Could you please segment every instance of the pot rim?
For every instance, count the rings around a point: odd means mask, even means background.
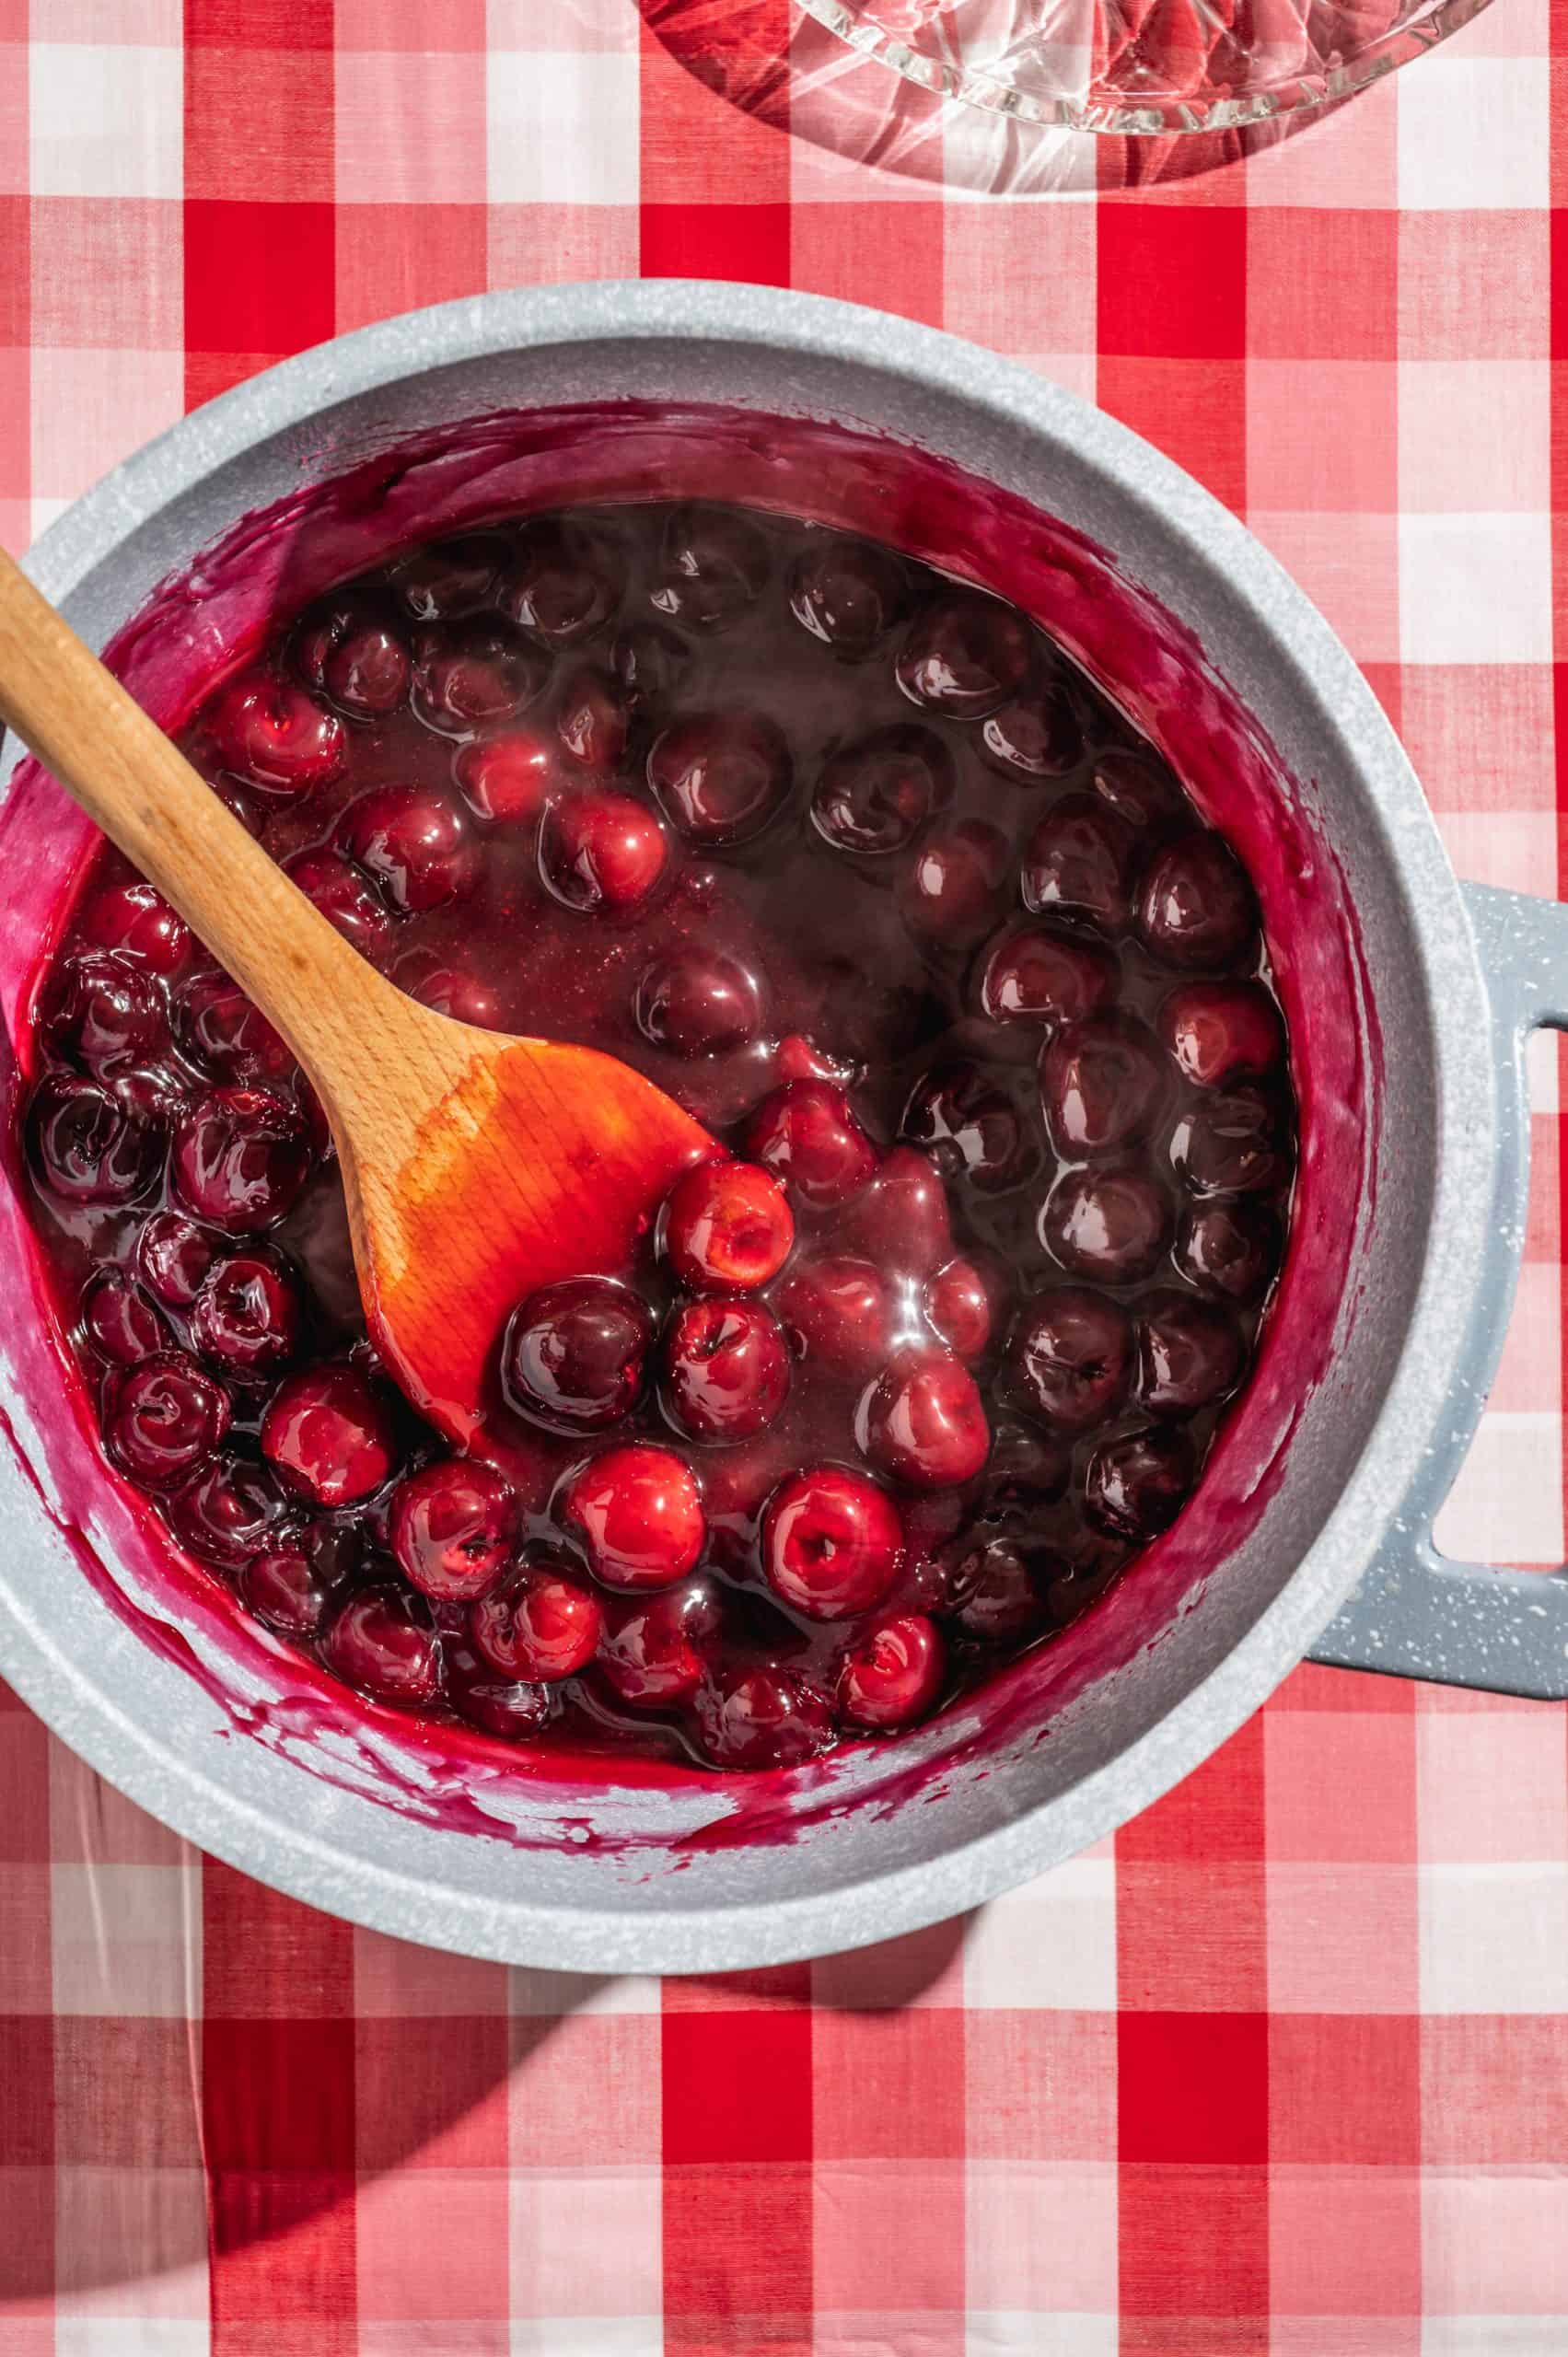
[[[973,1906],[1097,1840],[1188,1774],[1260,1704],[1330,1621],[1370,1562],[1447,1410],[1485,1260],[1495,1126],[1493,1074],[1463,1043],[1486,1038],[1484,984],[1463,900],[1413,772],[1370,687],[1321,616],[1258,540],[1196,482],[1123,425],[1024,368],[954,336],[833,299],[769,288],[699,281],[606,282],[499,292],[401,315],[333,340],[250,379],[170,428],[71,505],[29,551],[25,570],[59,602],[171,500],[251,447],[357,397],[450,364],[556,345],[624,340],[736,343],[818,356],[935,390],[1074,454],[1121,499],[1152,512],[1165,544],[1191,561],[1202,600],[1217,575],[1366,793],[1398,871],[1433,1038],[1437,1125],[1433,1200],[1423,1276],[1392,1379],[1353,1472],[1307,1551],[1237,1644],[1159,1721],[1106,1764],[1003,1827],[973,1835],[936,1858],[786,1899],[683,1908],[663,1893],[643,1911],[533,1904],[389,1867],[298,1822],[285,1824],[214,1779],[57,1644],[13,1555],[0,1564],[0,1672],[64,1741],[134,1800],[188,1839],[294,1897],[383,1931],[472,1956],[602,1972],[733,1968],[817,1955],[911,1931]],[[0,1509],[37,1498],[17,1464],[0,1462]]]

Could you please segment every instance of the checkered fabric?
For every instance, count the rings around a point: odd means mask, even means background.
[[[1563,2357],[1568,2351],[1568,1749],[1563,1712],[1306,1668],[1200,1773],[1109,1843],[974,1917],[876,1951],[767,1973],[657,1984],[507,1970],[401,1946],[289,1904],[180,1844],[80,1767],[19,1704],[0,1708],[0,2357]],[[1503,0],[1439,52],[1283,143],[1185,178],[1182,157],[1054,145],[1045,194],[986,195],[942,159],[959,134],[928,119],[911,148],[787,134],[786,0],[689,0],[694,39],[667,46],[626,0],[0,0],[0,539],[17,549],[120,456],[192,406],[284,354],[403,307],[515,283],[642,273],[751,277],[874,302],[992,344],[1103,404],[1173,454],[1245,517],[1329,613],[1403,734],[1461,872],[1537,890],[1559,881],[1568,788],[1557,635],[1568,612],[1558,348],[1568,342],[1568,6]],[[1563,1555],[1562,1252],[1557,1060],[1536,1054],[1536,1178],[1527,1264],[1502,1379],[1441,1533],[1451,1550],[1544,1566]],[[796,56],[833,78],[832,41],[807,29]]]

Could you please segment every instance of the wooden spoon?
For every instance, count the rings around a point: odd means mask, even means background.
[[[626,1272],[659,1202],[680,1170],[720,1151],[700,1125],[652,1083],[611,1056],[585,1048],[495,1034],[439,1016],[405,995],[364,960],[283,872],[10,560],[0,552],[0,715],[170,903],[283,1036],[321,1099],[338,1151],[360,1292],[376,1346],[412,1402],[453,1440],[520,1471],[534,1462],[524,1431],[501,1404],[496,1370],[500,1338],[513,1306],[538,1285],[579,1271]]]

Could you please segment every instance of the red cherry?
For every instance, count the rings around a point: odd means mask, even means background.
[[[215,1088],[197,1099],[174,1133],[170,1168],[177,1193],[194,1214],[237,1236],[256,1234],[282,1219],[296,1201],[310,1167],[310,1146],[304,1121],[296,1109],[264,1090],[231,1086]]]
[[[1136,828],[1162,833],[1191,822],[1193,815],[1184,793],[1165,765],[1149,750],[1110,749],[1099,755],[1095,764],[1093,783],[1096,793],[1115,813]]]
[[[716,1768],[742,1771],[783,1769],[803,1763],[829,1747],[834,1727],[827,1701],[804,1678],[787,1670],[767,1667],[730,1675],[702,1688],[696,1701],[696,1732],[707,1759]]]
[[[459,749],[453,762],[453,776],[470,807],[482,820],[522,829],[536,822],[563,782],[565,765],[560,745],[527,728],[514,728],[494,737],[470,740]]]
[[[1186,968],[1208,969],[1237,965],[1249,951],[1256,937],[1259,919],[1256,899],[1247,874],[1222,836],[1205,830],[1187,837],[1157,854],[1144,877],[1137,897],[1136,916],[1142,937],[1153,955],[1167,963]]]
[[[713,1056],[746,1044],[759,1033],[761,1020],[761,992],[756,977],[736,959],[689,946],[659,959],[647,969],[638,985],[634,1011],[638,1028],[653,1044],[684,1056]]]
[[[989,1456],[991,1434],[980,1392],[970,1374],[955,1354],[905,1348],[897,1353],[878,1381],[864,1396],[857,1415],[857,1443],[878,1469],[891,1479],[919,1489],[956,1488],[976,1477]]]
[[[307,685],[327,694],[333,702],[354,717],[368,720],[384,718],[401,708],[408,697],[412,666],[408,646],[375,599],[346,591],[331,598],[304,619],[295,643],[295,658]]]
[[[668,726],[655,741],[647,757],[646,773],[649,785],[669,821],[688,841],[707,847],[731,846],[751,840],[773,819],[790,793],[793,772],[788,745],[775,724],[760,714],[704,712],[686,714]]]
[[[69,959],[61,970],[42,1028],[55,1051],[96,1076],[101,1077],[120,1067],[154,1054],[165,1044],[162,998],[154,976],[126,957],[110,952],[89,952]]]
[[[1170,1239],[1170,1212],[1167,1202],[1142,1167],[1129,1165],[1098,1165],[1063,1173],[1040,1211],[1037,1227],[1041,1244],[1070,1274],[1111,1284],[1133,1283],[1150,1275],[1164,1256]]]
[[[1225,1308],[1173,1289],[1147,1296],[1139,1304],[1137,1397],[1141,1405],[1155,1417],[1180,1417],[1214,1405],[1235,1388],[1244,1370],[1247,1353],[1242,1333]]]
[[[196,974],[183,985],[178,999],[177,1021],[185,1052],[215,1078],[226,1081],[250,1081],[285,1078],[296,1069],[294,1056],[274,1029],[238,984],[223,972],[210,971]]]
[[[986,1353],[997,1325],[997,1305],[1005,1290],[1000,1273],[961,1255],[948,1261],[927,1280],[923,1295],[924,1314],[935,1332],[961,1360],[973,1361]]]
[[[243,1566],[237,1582],[238,1594],[247,1609],[277,1633],[302,1643],[319,1633],[331,1607],[336,1590],[313,1555],[302,1545],[279,1543],[261,1550]]]
[[[810,818],[819,835],[836,850],[862,855],[885,855],[908,846],[934,811],[950,798],[954,784],[953,763],[945,745],[933,732],[911,725],[878,730],[832,755],[820,773],[810,806]]]
[[[958,593],[930,606],[912,625],[895,668],[899,684],[912,700],[956,718],[980,718],[1000,708],[1020,686],[1031,661],[1032,641],[1028,625],[1016,610],[990,597]]]
[[[609,1449],[588,1461],[569,1477],[561,1498],[560,1517],[581,1539],[592,1571],[605,1585],[625,1593],[670,1587],[694,1569],[705,1541],[705,1521],[698,1486],[688,1466],[669,1450],[635,1443]]]
[[[577,764],[606,772],[616,771],[624,754],[630,727],[630,709],[619,687],[602,672],[586,665],[572,673],[563,684],[556,704],[555,727],[563,747]]]
[[[133,1366],[168,1345],[168,1334],[156,1306],[126,1271],[111,1266],[98,1270],[82,1293],[79,1314],[87,1342],[100,1357],[119,1366]]]
[[[430,728],[447,736],[463,736],[514,719],[538,701],[549,679],[549,663],[537,648],[501,623],[469,621],[422,633],[416,639],[412,702],[417,715]]]
[[[658,1245],[679,1281],[691,1291],[751,1291],[769,1283],[784,1264],[793,1245],[796,1223],[779,1185],[768,1170],[755,1163],[715,1160],[698,1165],[685,1172],[671,1190],[658,1219]]]
[[[192,938],[187,926],[152,886],[138,880],[100,889],[86,906],[78,928],[87,946],[123,954],[165,979],[176,975],[188,964],[192,951]]]
[[[1029,786],[1062,776],[1076,766],[1083,754],[1083,730],[1070,690],[1061,679],[1051,679],[1000,709],[985,721],[981,733],[982,749],[996,769],[1016,785]]]
[[[1008,1345],[1008,1378],[1018,1402],[1056,1430],[1072,1435],[1086,1432],[1106,1421],[1120,1407],[1131,1378],[1133,1347],[1132,1330],[1126,1313],[1103,1295],[1077,1286],[1054,1286],[1037,1293],[1022,1310]]]
[[[982,958],[979,993],[981,1011],[993,1021],[1057,1025],[1097,1013],[1115,993],[1118,973],[1114,960],[1100,946],[1033,926],[1016,927],[998,939]]]
[[[194,1556],[228,1573],[238,1572],[268,1540],[285,1510],[285,1502],[265,1466],[222,1452],[159,1504],[178,1538]]]
[[[962,944],[985,930],[992,918],[1005,877],[1008,856],[1006,840],[997,830],[980,820],[961,819],[944,830],[928,834],[914,852],[899,885],[899,903],[906,923],[921,936],[944,945]]]
[[[691,668],[692,651],[676,633],[655,623],[629,625],[618,633],[610,648],[610,668],[633,708],[640,713],[670,700],[680,691]]]
[[[1242,1305],[1253,1303],[1266,1292],[1281,1262],[1282,1241],[1278,1221],[1268,1208],[1255,1199],[1244,1197],[1232,1202],[1217,1201],[1196,1205],[1182,1214],[1173,1255],[1178,1271],[1202,1292]]]
[[[698,1642],[704,1617],[702,1590],[685,1587],[668,1590],[632,1607],[611,1607],[598,1655],[598,1667],[618,1700],[634,1707],[667,1709],[691,1697],[703,1680],[705,1662]]]
[[[949,1613],[966,1635],[983,1644],[1014,1643],[1039,1632],[1048,1618],[1044,1593],[1050,1579],[1063,1568],[1059,1559],[1009,1536],[984,1540],[967,1539],[947,1565]]]
[[[249,786],[281,799],[296,800],[336,782],[347,764],[347,741],[342,719],[314,701],[302,686],[270,669],[256,668],[243,672],[222,689],[203,715],[224,768],[235,773]]]
[[[408,613],[422,621],[449,621],[472,614],[491,604],[506,551],[505,543],[496,537],[476,535],[433,543],[404,561],[396,570],[392,586]]]
[[[911,1724],[929,1712],[941,1689],[946,1668],[946,1650],[933,1622],[923,1614],[908,1614],[881,1622],[859,1638],[844,1658],[836,1697],[841,1714],[858,1726],[887,1731]]]
[[[404,1476],[392,1491],[388,1510],[388,1536],[391,1551],[405,1577],[426,1596],[443,1603],[478,1598],[496,1585],[512,1559],[521,1530],[521,1508],[516,1494],[499,1475],[482,1463],[447,1459],[432,1463]]]
[[[574,522],[542,519],[526,524],[517,540],[517,552],[501,584],[498,603],[523,628],[552,649],[575,644],[598,629],[618,600],[606,555],[593,537]]]
[[[106,1207],[128,1204],[147,1189],[156,1176],[161,1150],[159,1129],[98,1082],[55,1075],[46,1078],[34,1093],[28,1117],[28,1146],[32,1167],[44,1188],[62,1202],[80,1207]]]
[[[336,851],[318,847],[296,854],[283,863],[284,871],[335,929],[373,963],[390,943],[394,931],[392,916],[359,874]]]
[[[886,1271],[912,1272],[922,1277],[952,1256],[952,1236],[947,1192],[929,1155],[914,1147],[900,1144],[887,1153],[871,1185],[860,1193],[837,1224],[836,1239],[848,1250],[863,1252]]]
[[[469,1641],[447,1631],[442,1641],[442,1665],[445,1696],[458,1714],[488,1733],[515,1743],[539,1736],[563,1710],[562,1695],[556,1687],[540,1681],[510,1679],[497,1673]]]
[[[453,1020],[489,1029],[503,1029],[506,1027],[500,1004],[491,987],[465,970],[443,963],[428,950],[415,949],[398,960],[391,976],[396,984],[428,1008]]]
[[[1244,1084],[1226,1090],[1211,1090],[1182,1112],[1171,1133],[1170,1163],[1191,1193],[1201,1198],[1219,1194],[1242,1194],[1268,1190],[1284,1177],[1289,1166],[1288,1144],[1280,1107],[1259,1088]]]
[[[963,1177],[983,1193],[1005,1189],[1028,1175],[1039,1155],[1017,1106],[993,1077],[970,1062],[938,1067],[917,1082],[900,1120],[900,1136],[927,1152],[934,1167],[949,1178]]]
[[[715,633],[732,624],[757,600],[766,584],[770,569],[769,545],[756,525],[736,511],[693,502],[672,510],[666,524],[660,551],[658,575],[649,597],[656,610],[689,628]]]
[[[185,1308],[191,1305],[224,1241],[222,1237],[177,1211],[168,1210],[153,1213],[141,1228],[136,1246],[136,1265],[142,1281],[159,1302],[169,1307]]]
[[[868,1183],[877,1169],[877,1155],[842,1090],[821,1081],[791,1081],[763,1098],[748,1120],[743,1134],[744,1149],[811,1210],[830,1209],[843,1203]]]
[[[1284,1031],[1277,1005],[1262,984],[1251,980],[1188,983],[1170,994],[1159,1011],[1159,1028],[1167,1045],[1187,1080],[1202,1088],[1223,1087],[1233,1080],[1262,1077],[1273,1072],[1284,1057]]]
[[[229,1401],[223,1388],[188,1353],[166,1349],[110,1376],[105,1390],[104,1434],[109,1455],[141,1488],[157,1491],[177,1487],[215,1451],[231,1421]]]
[[[1064,1025],[1046,1042],[1040,1059],[1040,1097],[1048,1135],[1057,1154],[1065,1159],[1081,1159],[1123,1149],[1149,1132],[1168,1095],[1167,1072],[1152,1035],[1136,1020],[1114,1011]]]
[[[281,1256],[261,1246],[214,1260],[191,1306],[191,1340],[201,1354],[235,1376],[248,1377],[275,1374],[296,1355],[305,1328],[305,1306],[299,1281],[292,1266]]]
[[[743,1299],[689,1302],[675,1312],[666,1330],[661,1350],[661,1396],[668,1416],[681,1431],[698,1439],[732,1443],[752,1438],[774,1420],[791,1386],[789,1350],[776,1318],[759,1304]]]
[[[863,1066],[828,1053],[804,1034],[790,1033],[780,1039],[774,1056],[774,1066],[782,1081],[807,1080],[826,1082],[839,1088],[847,1088],[864,1076]]]
[[[904,1533],[896,1506],[877,1483],[843,1467],[829,1464],[806,1469],[784,1481],[770,1499],[761,1522],[762,1568],[772,1588],[788,1606],[814,1621],[858,1616],[882,1599],[897,1576],[904,1558]]]
[[[1190,1443],[1179,1427],[1142,1427],[1100,1444],[1090,1459],[1085,1479],[1085,1507],[1089,1518],[1102,1529],[1140,1543],[1160,1533],[1175,1520],[1193,1484],[1196,1470]]]
[[[378,1491],[395,1469],[398,1453],[390,1415],[382,1398],[357,1370],[343,1363],[327,1362],[285,1377],[271,1399],[261,1424],[261,1450],[287,1488],[331,1510],[356,1503]]]
[[[349,806],[338,826],[337,842],[344,855],[359,868],[396,910],[422,913],[471,895],[478,878],[478,860],[466,820],[453,797],[434,788],[393,784],[372,788]]]
[[[469,1631],[475,1648],[492,1666],[508,1677],[551,1682],[578,1675],[594,1658],[601,1638],[604,1618],[601,1601],[565,1571],[547,1561],[517,1564],[469,1610]]]
[[[777,1296],[777,1306],[796,1353],[825,1375],[861,1377],[885,1364],[890,1345],[892,1308],[883,1279],[872,1261],[852,1255],[830,1255],[796,1261],[784,1280]]]
[[[439,1642],[427,1608],[420,1599],[389,1587],[370,1587],[349,1596],[331,1621],[322,1642],[322,1655],[329,1667],[345,1682],[379,1701],[412,1706],[432,1701],[439,1689],[441,1665]]]
[[[1020,872],[1022,898],[1031,912],[1082,921],[1110,936],[1124,931],[1130,920],[1130,893],[1135,850],[1134,831],[1099,799],[1089,794],[1068,794],[1056,802],[1036,826],[1026,847]]]
[[[607,792],[583,793],[553,803],[545,813],[540,830],[540,870],[546,886],[557,900],[574,910],[621,914],[637,909],[647,900],[661,879],[668,859],[668,846],[656,814],[628,795]]]
[[[908,587],[903,568],[893,552],[877,545],[832,536],[807,547],[792,568],[789,587],[790,608],[800,625],[845,661],[860,661],[873,652],[905,607]]]
[[[640,1397],[654,1321],[645,1302],[629,1287],[608,1278],[586,1276],[548,1284],[526,1298],[511,1317],[502,1345],[502,1376],[506,1398],[515,1409],[558,1430],[587,1433],[604,1429],[626,1416]]]

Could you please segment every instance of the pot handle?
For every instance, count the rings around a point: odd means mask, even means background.
[[[1309,1654],[1318,1662],[1540,1699],[1568,1698],[1568,1565],[1546,1575],[1450,1561],[1434,1549],[1431,1529],[1476,1428],[1500,1355],[1522,1257],[1527,1199],[1530,1119],[1526,1066],[1527,1039],[1539,1028],[1568,1028],[1568,907],[1526,895],[1468,884],[1462,887],[1486,986],[1492,1016],[1497,1141],[1492,1228],[1494,1280],[1479,1296],[1449,1424],[1434,1442],[1396,1515],[1376,1562]]]

